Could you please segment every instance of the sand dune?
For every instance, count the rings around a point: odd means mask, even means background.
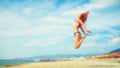
[[[78,60],[67,61],[63,61],[49,62],[37,62],[25,64],[15,66],[9,67],[4,67],[7,68],[120,68],[120,58],[116,59],[92,59]]]

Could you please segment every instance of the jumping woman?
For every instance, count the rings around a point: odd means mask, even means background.
[[[87,19],[89,12],[90,11],[86,11],[86,12],[78,15],[74,22],[73,28],[74,36],[74,48],[77,49],[80,47],[83,41],[86,37],[87,36],[86,32],[91,33],[91,31],[86,28],[85,23]],[[82,31],[84,35],[82,37],[81,34],[79,31],[80,28],[81,30]]]

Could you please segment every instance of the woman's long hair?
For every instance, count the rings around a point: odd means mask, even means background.
[[[87,20],[88,15],[89,11],[86,12],[82,14],[81,15],[80,19],[81,19],[83,23]]]

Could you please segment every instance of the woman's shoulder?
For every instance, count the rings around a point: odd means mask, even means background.
[[[82,14],[78,14],[77,17],[81,17]]]

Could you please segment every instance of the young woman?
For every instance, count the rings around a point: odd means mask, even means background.
[[[91,33],[91,31],[87,29],[85,25],[85,20],[86,22],[89,12],[89,11],[86,12],[79,15],[78,16],[75,21],[73,26],[74,38],[74,48],[77,49],[79,48],[83,41],[86,37],[87,34],[84,32],[88,32]],[[82,37],[80,32],[79,31],[79,27],[84,34]]]

